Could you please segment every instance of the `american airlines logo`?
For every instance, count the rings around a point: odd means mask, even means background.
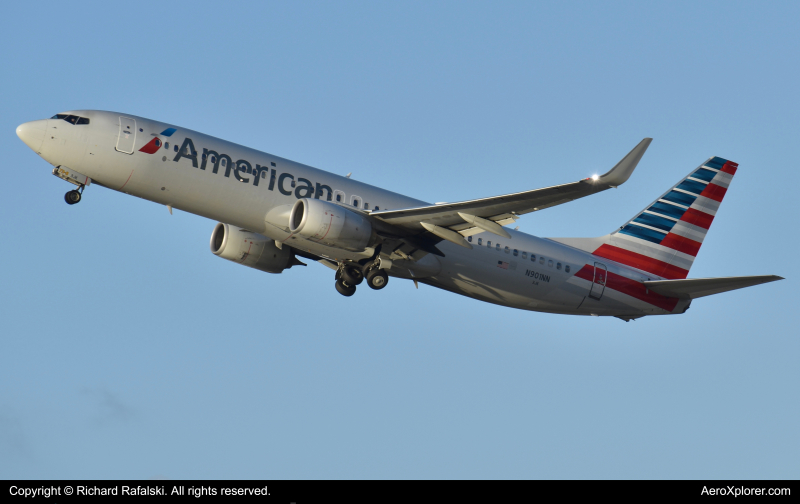
[[[271,162],[269,166],[255,165],[244,159],[234,161],[229,155],[204,148],[198,161],[198,153],[191,138],[186,137],[173,160],[177,162],[184,158],[190,160],[193,167],[216,174],[222,169],[224,177],[234,176],[240,183],[251,183],[258,187],[262,179],[268,179],[267,189],[271,191],[277,188],[280,193],[289,196],[293,194],[298,198],[314,198],[319,199],[325,194],[326,201],[332,201],[333,189],[327,185],[313,182],[299,176],[296,180],[294,175],[288,172],[278,173],[276,162]],[[148,153],[155,153],[160,147],[160,140],[156,137],[143,147],[140,151]],[[175,130],[171,128],[162,133],[163,136],[168,131],[170,136]]]
[[[162,140],[157,136],[154,138],[138,151],[149,154],[154,154],[162,145]],[[169,137],[177,130],[174,128],[166,128],[160,135],[164,136]]]

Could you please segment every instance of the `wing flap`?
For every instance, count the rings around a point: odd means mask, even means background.
[[[774,275],[729,277],[711,278],[667,280],[647,281],[643,282],[646,287],[655,292],[669,297],[688,298],[693,299],[779,280],[784,278]]]

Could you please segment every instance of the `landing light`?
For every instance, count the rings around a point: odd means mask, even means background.
[[[596,174],[591,177],[593,181],[597,181],[599,178],[600,177]]]

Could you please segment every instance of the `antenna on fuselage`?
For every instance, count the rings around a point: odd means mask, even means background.
[[[352,172],[349,172],[346,176],[346,178],[350,178],[352,174]]]

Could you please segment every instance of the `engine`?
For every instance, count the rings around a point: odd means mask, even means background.
[[[316,199],[303,198],[296,201],[290,213],[289,228],[292,233],[303,238],[329,246],[354,251],[363,251],[369,244],[372,234],[372,227],[369,221],[361,215],[336,204]]]
[[[280,273],[296,264],[304,264],[295,258],[291,248],[287,246],[280,249],[275,245],[274,241],[262,235],[223,223],[218,223],[214,229],[210,241],[211,252],[220,257],[252,268],[271,273]]]

